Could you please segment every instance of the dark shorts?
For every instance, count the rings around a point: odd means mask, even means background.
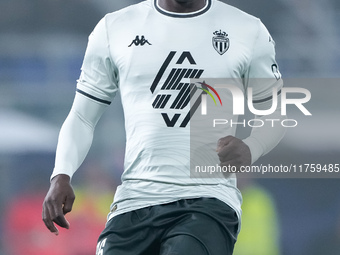
[[[224,203],[214,198],[199,198],[197,199],[185,199],[170,203],[148,207],[122,214],[114,217],[107,223],[106,227],[99,238],[97,248],[97,255],[203,255],[231,255],[233,251],[238,229],[238,218],[234,210]]]

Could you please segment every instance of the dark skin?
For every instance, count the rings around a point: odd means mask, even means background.
[[[49,191],[48,192],[43,203],[43,207],[42,218],[47,228],[53,233],[57,235],[60,233],[55,225],[56,224],[64,228],[69,229],[70,225],[68,221],[66,220],[65,215],[72,210],[72,206],[75,199],[74,192],[70,182],[70,177],[63,174],[61,174],[54,177],[51,182]],[[218,141],[216,150],[219,157],[221,166],[229,166],[227,165],[236,166],[238,170],[242,166],[246,166],[251,164],[251,154],[248,146],[241,140],[232,136],[227,136],[222,138]]]
[[[60,233],[55,225],[56,224],[61,227],[69,229],[70,223],[66,220],[65,215],[72,210],[73,203],[75,199],[74,192],[70,182],[70,177],[67,175],[61,174],[54,177],[51,181],[50,187],[48,192],[43,203],[43,207],[42,218],[47,228],[53,233],[57,235]]]
[[[50,187],[43,203],[43,207],[42,218],[47,228],[53,233],[57,235],[60,234],[56,226],[57,225],[63,228],[69,229],[70,225],[68,221],[66,220],[65,215],[71,211],[75,197],[73,189],[70,182],[70,177],[63,174],[61,174],[54,177],[51,181]],[[218,142],[216,151],[217,151],[220,161],[221,166],[226,166],[230,165],[235,166],[239,169],[240,166],[251,165],[251,156],[249,148],[243,141],[232,136],[228,136],[220,139]],[[159,5],[164,9],[173,12],[184,13],[196,11],[202,9],[205,5],[205,0],[159,0]]]
[[[205,5],[206,0],[159,0],[158,2],[159,6],[168,11],[180,13],[184,13],[193,12],[202,9]]]
[[[226,167],[231,166],[235,166],[239,171],[241,166],[247,166],[251,165],[251,153],[249,147],[241,140],[233,136],[225,136],[227,137],[220,138],[217,145],[217,149],[216,150],[219,157],[221,167],[226,166]],[[228,177],[228,174],[226,174],[226,177]]]

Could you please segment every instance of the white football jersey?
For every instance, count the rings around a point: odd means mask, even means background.
[[[233,7],[215,0],[207,0],[204,9],[191,13],[174,13],[164,10],[157,4],[157,0],[148,0],[106,15],[98,24],[90,36],[82,68],[82,72],[77,85],[77,92],[104,104],[110,104],[119,89],[125,116],[126,140],[126,151],[122,183],[117,189],[109,218],[121,213],[152,205],[166,203],[185,198],[206,197],[214,197],[223,201],[232,207],[240,217],[242,199],[234,178],[190,178],[190,109],[196,106],[190,102],[190,94],[197,92],[197,88],[190,83],[191,78],[232,78],[238,80],[238,85],[243,92],[248,86],[253,88],[254,100],[261,102],[271,97],[271,87],[281,87],[279,74],[275,58],[274,44],[267,30],[260,20]],[[260,83],[252,82],[252,78],[274,78],[275,82]],[[235,128],[229,128],[220,134],[219,138],[229,135],[235,135]],[[215,148],[211,152],[215,156],[217,140],[211,142]]]

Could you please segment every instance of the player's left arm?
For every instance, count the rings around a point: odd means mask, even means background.
[[[233,136],[230,135],[219,139],[217,146],[217,150],[216,150],[218,154],[221,167],[226,166],[226,167],[230,166],[234,166],[238,169],[242,166],[247,166],[251,164],[251,160],[252,158],[250,149],[248,145],[240,139],[237,138]]]
[[[280,114],[280,110],[276,110],[274,113],[268,116],[257,116],[254,118],[264,121],[261,123],[267,123],[261,127],[253,127],[250,136],[243,140],[237,138],[233,136],[227,136],[219,139],[217,146],[217,151],[219,158],[221,166],[236,166],[238,169],[242,166],[248,166],[252,164],[256,161],[262,156],[273,150],[283,137],[286,131],[285,127],[279,124],[282,120],[282,116]],[[268,122],[267,119],[274,120],[274,122]],[[272,123],[275,123],[273,128]]]
[[[264,25],[259,20],[258,25],[258,32],[257,37],[254,41],[253,53],[252,58],[244,74],[244,85],[246,89],[252,88],[252,100],[254,108],[258,110],[266,110],[271,109],[272,105],[276,103],[275,111],[269,115],[255,116],[255,118],[266,124],[261,127],[253,127],[250,136],[243,140],[237,138],[232,136],[224,137],[219,140],[217,151],[222,165],[232,165],[237,167],[251,165],[262,156],[271,151],[279,142],[283,137],[286,131],[285,127],[277,124],[283,120],[280,107],[281,103],[280,96],[283,83],[275,58],[275,43]],[[271,122],[265,120],[275,120],[275,125]],[[273,101],[275,97],[277,100]]]

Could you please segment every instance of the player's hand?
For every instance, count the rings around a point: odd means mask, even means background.
[[[251,155],[249,147],[241,140],[235,137],[231,136],[227,136],[220,139],[219,140],[217,146],[217,151],[219,158],[221,167],[225,166],[227,167],[231,166],[235,166],[237,169],[237,171],[239,171],[241,166],[247,166],[251,165]]]
[[[70,223],[65,219],[65,214],[71,211],[72,207],[75,197],[73,189],[70,183],[70,177],[63,174],[61,174],[54,177],[51,182],[49,190],[44,200],[43,205],[42,218],[47,228],[53,233],[57,235],[60,233],[54,223],[64,228],[69,229]]]

